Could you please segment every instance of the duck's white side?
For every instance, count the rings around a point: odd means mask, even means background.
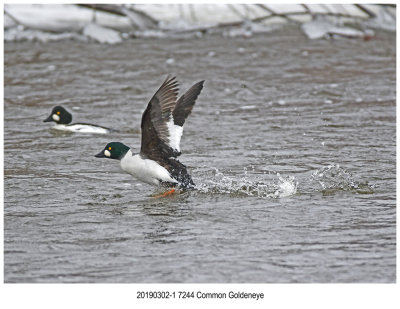
[[[75,124],[67,125],[61,124],[57,124],[51,128],[62,131],[81,133],[89,133],[102,134],[106,134],[110,131],[104,128],[90,125],[82,124]]]
[[[169,171],[163,167],[156,162],[150,159],[143,159],[140,154],[133,155],[130,149],[120,161],[120,165],[123,170],[138,179],[146,183],[153,185],[159,185],[161,181],[172,183],[179,183],[171,177]]]

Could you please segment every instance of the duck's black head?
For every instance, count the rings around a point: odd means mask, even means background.
[[[121,160],[129,150],[130,148],[122,143],[118,142],[109,142],[101,152],[96,155],[95,156],[95,157],[100,158],[107,158]]]
[[[65,109],[61,106],[58,106],[54,107],[49,117],[42,122],[49,122],[53,121],[57,123],[58,124],[67,124],[71,123],[72,119],[72,115]]]

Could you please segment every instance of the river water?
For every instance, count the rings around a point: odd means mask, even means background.
[[[4,43],[4,282],[102,282],[197,283],[396,282],[396,60],[395,35],[380,33],[370,41],[344,39],[309,41],[293,28],[247,38],[224,38],[218,35],[210,35],[200,38],[136,39],[114,46],[72,41]],[[181,145],[183,155],[179,158],[190,170],[198,190],[163,198],[152,198],[158,191],[122,172],[117,161],[93,158],[109,141],[120,141],[139,151],[141,115],[148,101],[168,73],[176,75],[183,91],[199,80],[206,79],[205,86],[185,127]],[[120,130],[107,135],[61,133],[51,129],[51,124],[42,122],[55,105],[62,105],[73,113],[73,121],[95,123]]]

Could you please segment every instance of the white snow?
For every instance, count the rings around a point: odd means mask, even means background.
[[[119,9],[128,16],[121,16],[70,4],[4,4],[4,35],[6,41],[37,40],[44,42],[63,39],[71,39],[85,40],[89,38],[101,43],[115,44],[129,38],[132,34],[137,37],[149,37],[158,38],[179,36],[183,38],[203,35],[202,29],[215,29],[216,25],[237,23],[237,26],[219,28],[220,33],[226,37],[249,37],[257,33],[265,33],[273,31],[288,23],[288,19],[278,16],[271,17],[272,13],[280,14],[295,13],[287,17],[297,22],[307,37],[311,39],[318,39],[335,36],[340,36],[350,38],[370,38],[374,36],[373,31],[367,28],[381,29],[396,32],[396,8],[379,5],[367,4],[361,5],[376,16],[371,19],[368,14],[353,4],[233,4],[209,3],[207,4],[131,4],[119,5]],[[363,31],[349,27],[341,26],[345,22],[358,23]],[[158,26],[150,19],[145,18],[130,8],[140,11],[158,21]],[[320,14],[341,14],[347,17],[320,16]]]
[[[105,28],[99,25],[91,23],[91,24],[86,25],[84,29],[83,30],[83,34],[88,37],[100,43],[114,44],[122,42],[122,39],[119,32],[116,31],[111,29]]]
[[[318,39],[326,37],[328,35],[335,35],[352,38],[359,37],[365,37],[366,33],[362,31],[353,28],[336,26],[336,25],[325,19],[315,20],[310,22],[304,23],[301,27],[303,31],[309,39]]]

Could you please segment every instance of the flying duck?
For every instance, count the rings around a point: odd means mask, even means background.
[[[136,178],[151,185],[160,186],[171,189],[162,195],[165,196],[174,193],[176,188],[182,188],[184,189],[193,188],[195,185],[185,166],[176,159],[181,154],[180,145],[184,122],[191,112],[197,98],[203,88],[204,80],[195,84],[185,93],[178,99],[179,86],[176,77],[169,77],[169,75],[151,99],[146,108],[142,116],[141,125],[141,146],[140,153],[134,154],[129,147],[119,142],[114,142],[108,143],[102,151],[94,156],[98,158],[106,158],[119,160],[122,169]]]

